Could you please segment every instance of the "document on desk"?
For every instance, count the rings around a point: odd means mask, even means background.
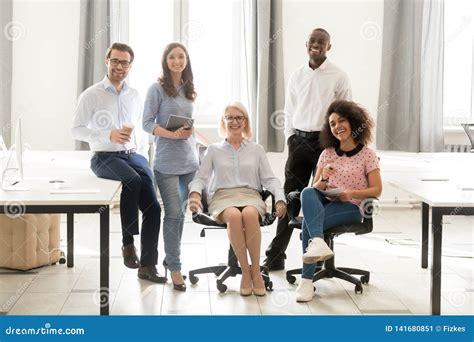
[[[94,188],[61,188],[57,189],[52,189],[50,190],[50,194],[89,194],[100,193],[100,189]]]

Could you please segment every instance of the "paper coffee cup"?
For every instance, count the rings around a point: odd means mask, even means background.
[[[126,131],[129,135],[131,134],[135,126],[134,124],[129,122],[126,122],[122,124],[122,129]]]

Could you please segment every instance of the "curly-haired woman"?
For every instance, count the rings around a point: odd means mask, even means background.
[[[359,206],[364,199],[381,195],[382,185],[378,159],[375,152],[366,146],[372,139],[373,120],[365,109],[354,102],[340,100],[334,102],[329,106],[325,119],[325,123],[320,135],[320,143],[323,150],[316,167],[313,185],[304,189],[301,194],[302,211],[304,217],[302,227],[303,265],[302,278],[296,290],[296,300],[300,302],[311,301],[314,295],[312,279],[315,271],[315,263],[331,258],[334,254],[324,240],[324,230],[337,225],[361,222],[362,216]],[[326,191],[335,188],[342,188],[340,192],[332,198],[327,197],[320,191]]]

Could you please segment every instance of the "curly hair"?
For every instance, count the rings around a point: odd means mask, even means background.
[[[176,42],[174,42],[167,45],[164,50],[161,63],[162,63],[162,76],[158,78],[158,80],[164,89],[167,95],[175,98],[178,94],[178,92],[174,86],[170,70],[167,63],[167,57],[170,52],[175,48],[181,48],[185,52],[186,58],[187,63],[185,68],[182,73],[182,80],[184,87],[185,97],[190,100],[194,101],[197,95],[194,85],[193,79],[193,75],[190,58],[187,50],[183,44]]]
[[[329,124],[329,118],[331,114],[336,113],[342,117],[346,118],[349,121],[352,132],[352,137],[356,143],[361,143],[365,145],[369,144],[372,141],[373,135],[372,131],[375,125],[374,121],[366,109],[360,105],[354,102],[342,100],[335,100],[329,107],[326,114],[324,124],[320,136],[320,144],[322,149],[326,148],[339,146],[339,140],[332,134],[330,125]]]

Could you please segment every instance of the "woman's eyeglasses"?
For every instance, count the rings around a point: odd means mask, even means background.
[[[239,123],[244,122],[242,121],[246,118],[243,116],[235,116],[225,115],[224,118],[227,122],[231,122],[235,120],[235,121]]]

